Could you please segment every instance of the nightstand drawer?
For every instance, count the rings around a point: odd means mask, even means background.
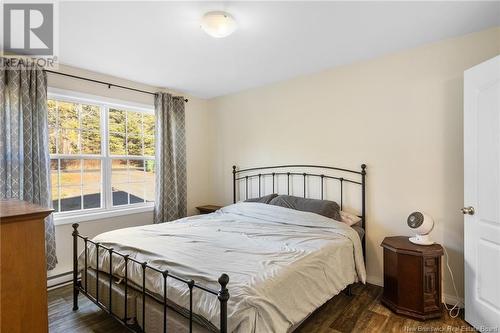
[[[222,208],[222,206],[214,205],[203,205],[205,206],[200,206],[196,207],[200,214],[207,214],[212,213],[216,211],[221,208]]]

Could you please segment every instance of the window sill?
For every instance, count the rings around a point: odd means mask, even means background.
[[[148,212],[152,212],[154,209],[154,203],[149,205],[139,205],[141,206],[122,208],[104,209],[93,211],[80,211],[76,213],[54,213],[54,223],[56,226],[59,225],[78,223],[116,217],[133,214]]]

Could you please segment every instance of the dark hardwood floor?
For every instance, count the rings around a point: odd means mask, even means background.
[[[357,284],[353,289],[353,296],[348,296],[342,293],[333,298],[319,309],[304,322],[295,332],[306,333],[316,332],[321,333],[379,332],[383,333],[416,332],[457,332],[472,331],[471,327],[462,318],[451,318],[445,311],[441,319],[419,322],[393,313],[382,305],[379,300],[382,293],[382,288],[377,286]],[[104,333],[127,332],[119,323],[109,317],[105,313],[83,296],[79,299],[80,310],[72,312],[72,292],[71,285],[49,291],[49,329],[50,333],[71,332],[89,332]]]
[[[72,285],[55,289],[48,292],[49,333],[54,333],[71,333],[82,333],[86,332],[107,333],[128,332],[122,325],[110,317],[84,296],[79,296],[79,311],[72,311],[72,302],[73,298],[72,291]]]
[[[326,333],[340,332],[344,333],[373,332],[389,333],[432,332],[458,332],[473,331],[472,327],[461,318],[451,318],[445,310],[442,318],[420,322],[394,313],[379,302],[383,291],[382,287],[369,284],[366,285],[358,284],[353,287],[353,296],[348,296],[342,293],[334,297],[320,308],[303,323],[296,332],[305,333],[311,332]]]

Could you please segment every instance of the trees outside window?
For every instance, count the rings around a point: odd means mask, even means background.
[[[66,97],[62,98],[55,97],[48,99],[49,121],[49,148],[51,159],[52,198],[55,211],[59,213],[109,209],[131,205],[135,206],[147,204],[154,200],[154,130],[155,122],[153,110],[139,110],[132,108],[117,107],[104,103],[87,102]]]

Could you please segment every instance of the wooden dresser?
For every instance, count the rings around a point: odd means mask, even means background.
[[[47,280],[45,250],[45,234],[44,219],[54,210],[18,200],[0,200],[0,326],[1,332],[17,333],[26,332],[36,333],[41,332],[48,332]]]
[[[386,237],[381,245],[384,249],[384,290],[381,302],[395,312],[420,320],[442,317],[441,286],[441,258],[444,249],[438,244],[426,246],[411,243],[406,236]]]

